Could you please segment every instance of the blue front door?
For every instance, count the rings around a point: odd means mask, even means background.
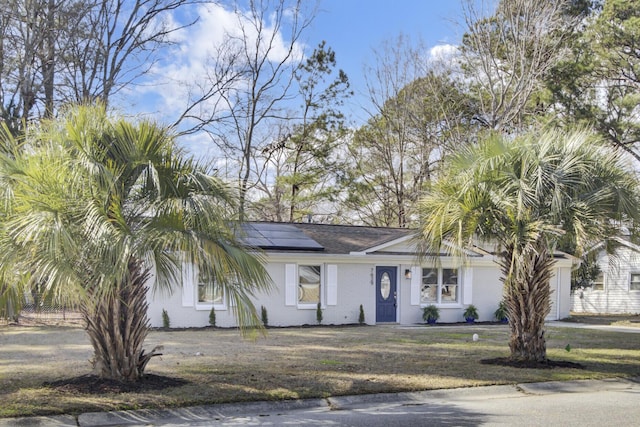
[[[396,322],[397,292],[397,267],[376,267],[376,322]]]

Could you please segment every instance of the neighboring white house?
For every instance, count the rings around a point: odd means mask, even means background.
[[[408,325],[422,323],[422,308],[433,303],[440,309],[440,322],[464,322],[463,311],[471,303],[477,307],[481,321],[491,321],[503,293],[499,268],[492,254],[476,247],[469,251],[464,265],[460,260],[441,255],[437,263],[418,262],[412,243],[412,231],[407,229],[296,223],[275,223],[257,222],[245,224],[245,242],[264,251],[266,268],[275,286],[270,293],[257,295],[254,302],[257,308],[265,306],[270,326],[288,326],[315,324],[317,303],[321,303],[323,311],[323,324],[353,324],[358,322],[360,304],[364,311],[366,324],[395,323]],[[192,266],[186,264],[183,269],[182,286],[171,295],[149,293],[149,314],[152,326],[162,327],[162,309],[167,311],[172,327],[197,327],[208,326],[210,309],[215,308],[217,327],[231,327],[237,325],[227,298],[198,285],[198,274]],[[570,257],[559,255],[552,281],[552,309],[548,319],[560,319],[568,316],[570,307],[570,275],[573,261]]]
[[[600,274],[591,286],[573,290],[571,297],[571,311],[581,313],[618,314],[633,314],[640,313],[640,247],[628,241],[622,241],[621,246],[616,249],[614,255],[609,255],[602,249],[595,260],[600,269]]]

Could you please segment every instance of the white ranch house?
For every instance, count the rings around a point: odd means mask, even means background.
[[[364,311],[366,324],[393,323],[407,325],[422,323],[422,308],[433,303],[440,309],[440,322],[464,322],[463,312],[470,303],[477,307],[480,321],[492,321],[494,312],[502,298],[502,287],[499,269],[493,254],[477,247],[470,249],[464,265],[457,259],[441,255],[439,262],[419,264],[412,243],[412,231],[406,229],[298,223],[275,223],[257,222],[245,224],[245,242],[264,251],[266,268],[275,286],[270,293],[257,295],[255,301],[256,308],[266,307],[270,326],[292,326],[316,323],[316,308],[319,301],[323,310],[323,324],[353,324],[358,322],[360,304]],[[199,285],[197,272],[191,265],[183,265],[182,288],[169,295],[149,293],[149,315],[153,327],[162,327],[162,309],[167,311],[172,327],[199,327],[208,326],[210,309],[215,308],[217,327],[236,327],[232,310],[226,298]],[[551,281],[552,305],[548,320],[567,318],[570,308],[570,276],[573,260],[568,256],[560,254],[556,258],[555,272]]]
[[[614,255],[608,255],[603,249],[599,252],[596,261],[600,269],[600,274],[591,286],[573,290],[571,297],[572,311],[579,313],[612,314],[635,314],[640,313],[640,247],[628,241],[622,241],[621,246],[617,248]]]

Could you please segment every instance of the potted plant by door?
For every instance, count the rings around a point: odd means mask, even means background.
[[[463,314],[464,317],[467,323],[474,323],[477,318],[479,317],[477,309],[473,304],[470,304],[465,310]]]
[[[429,324],[434,324],[439,318],[439,309],[434,305],[430,305],[423,308],[423,320]]]
[[[499,321],[503,323],[507,323],[508,321],[507,314],[508,314],[506,305],[503,299],[494,313],[494,317]]]

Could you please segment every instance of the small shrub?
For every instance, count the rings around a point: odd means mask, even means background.
[[[364,311],[363,306],[364,305],[360,304],[359,309],[359,314],[358,321],[360,325],[366,324],[365,323],[365,315]]]
[[[215,309],[213,308],[211,308],[211,310],[209,314],[209,323],[212,327],[216,327],[216,318]]]
[[[423,308],[423,316],[422,316],[424,321],[431,324],[436,323],[436,322],[439,318],[439,309],[434,305],[430,305]]]
[[[321,324],[323,320],[323,315],[320,302],[318,302],[317,306],[316,315],[316,319],[318,324]]]
[[[265,306],[261,306],[261,319],[264,326],[267,327],[268,325],[268,315],[267,310]]]
[[[473,304],[470,304],[465,310],[463,314],[464,317],[467,322],[471,322],[475,321],[479,317],[477,309]]]
[[[168,329],[170,328],[170,319],[168,313],[164,308],[162,311],[162,316],[163,328]]]

